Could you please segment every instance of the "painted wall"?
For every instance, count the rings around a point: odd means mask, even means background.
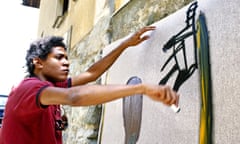
[[[233,143],[238,143],[240,139],[239,135],[240,119],[238,111],[239,107],[239,101],[240,92],[238,83],[240,82],[239,69],[239,61],[240,52],[238,48],[240,44],[239,25],[240,19],[238,15],[240,13],[238,0],[227,1],[223,0],[200,1],[198,1],[199,6],[197,10],[197,15],[201,11],[205,13],[207,21],[207,25],[209,30],[210,46],[210,56],[212,72],[213,98],[213,108],[214,112],[213,125],[213,141],[218,144]],[[140,135],[138,142],[140,144],[154,143],[157,144],[164,144],[168,143],[175,144],[182,144],[199,143],[199,128],[201,96],[200,89],[199,70],[196,70],[192,76],[182,86],[179,90],[181,96],[180,101],[181,113],[176,114],[169,108],[160,103],[155,102],[146,97],[143,98],[143,102],[142,121]],[[168,70],[160,71],[161,68],[171,53],[171,52],[164,53],[162,50],[163,45],[174,35],[178,33],[185,25],[185,21],[187,6],[171,15],[153,24],[157,26],[157,30],[149,33],[152,37],[147,41],[138,46],[130,48],[124,52],[118,60],[109,71],[105,74],[105,80],[107,84],[126,83],[129,78],[133,76],[137,76],[141,78],[144,83],[150,83],[157,84],[173,65],[169,64]],[[124,133],[122,109],[122,100],[118,100],[113,102],[105,104],[105,109],[103,118],[102,133],[102,144],[109,143],[120,144],[124,143]],[[191,38],[186,41],[187,58],[190,64],[194,61],[193,44]],[[111,44],[105,49],[104,53],[108,52],[123,39],[121,39]],[[168,84],[173,85],[175,74],[172,79]]]

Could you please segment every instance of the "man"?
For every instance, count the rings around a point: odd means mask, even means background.
[[[149,26],[141,29],[123,42],[111,52],[93,65],[85,72],[71,78],[68,78],[69,70],[69,64],[65,45],[63,42],[61,37],[48,37],[40,39],[31,44],[26,57],[26,63],[29,75],[17,86],[10,93],[6,107],[4,120],[3,121],[0,144],[62,144],[62,131],[66,125],[66,117],[61,117],[60,105],[81,106],[86,106],[104,103],[135,94],[143,94],[154,100],[159,101],[167,105],[177,104],[178,96],[174,91],[167,86],[151,85],[147,84],[127,85],[85,85],[90,82],[94,81],[106,71],[115,61],[126,48],[137,45],[149,38],[149,36],[142,36],[143,33],[154,30],[155,26]]]

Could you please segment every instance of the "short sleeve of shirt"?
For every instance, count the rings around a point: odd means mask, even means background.
[[[11,109],[13,110],[20,116],[24,116],[33,115],[39,111],[39,108],[36,103],[37,94],[45,87],[52,86],[54,85],[46,81],[40,81],[39,79],[35,78],[28,78],[24,80],[10,93],[9,97],[9,101],[8,99]]]
[[[63,82],[59,82],[55,84],[53,84],[47,81],[42,81],[37,78],[27,78],[17,87],[13,90],[9,97],[9,100],[13,102],[10,103],[13,104],[11,109],[14,110],[16,110],[20,117],[21,115],[28,116],[26,115],[33,116],[34,116],[34,113],[38,113],[41,109],[42,108],[40,103],[39,100],[39,96],[42,90],[47,87],[50,86],[65,87],[69,87],[71,86],[71,82],[70,79],[67,80]],[[11,95],[14,95],[14,98],[11,99]]]
[[[36,95],[36,102],[37,106],[44,108],[48,107],[46,106],[45,106],[40,103],[40,98],[39,100],[40,96],[40,95],[42,91],[43,90],[50,85],[46,85],[42,87],[38,90],[38,91]],[[71,87],[71,79],[70,78],[65,81],[61,82],[59,82],[55,83],[54,86],[59,87],[65,88],[70,87]]]

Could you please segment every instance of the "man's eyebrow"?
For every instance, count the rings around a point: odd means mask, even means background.
[[[68,55],[63,53],[59,53],[55,54],[55,56],[60,57],[64,57],[68,59]]]

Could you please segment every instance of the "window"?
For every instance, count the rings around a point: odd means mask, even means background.
[[[67,11],[68,11],[69,1],[70,0],[57,0],[56,3],[56,18],[53,25],[53,28],[59,28],[64,19],[64,16]]]
[[[63,15],[68,11],[69,1],[70,0],[63,0],[62,14]]]

